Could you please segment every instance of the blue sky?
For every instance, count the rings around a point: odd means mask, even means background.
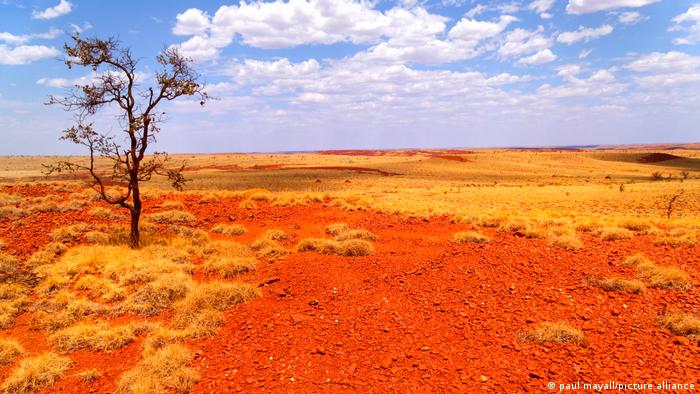
[[[57,139],[61,130],[71,125],[71,114],[43,105],[48,95],[62,95],[74,84],[88,83],[95,74],[83,69],[68,70],[60,60],[62,47],[71,32],[80,31],[83,36],[116,37],[140,59],[139,76],[145,85],[154,77],[154,55],[164,47],[176,46],[195,61],[211,95],[217,97],[203,108],[185,99],[164,106],[169,116],[160,134],[158,149],[173,152],[214,152],[373,148],[517,146],[683,142],[700,141],[700,0],[533,0],[482,1],[478,0],[398,1],[309,0],[232,2],[204,1],[109,1],[47,0],[28,1],[0,0],[0,131],[4,136],[0,154],[50,154],[81,153],[79,149]],[[100,128],[119,137],[119,126],[111,120],[114,113],[107,109],[95,119]]]

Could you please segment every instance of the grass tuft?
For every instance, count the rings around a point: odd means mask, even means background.
[[[192,356],[187,348],[178,344],[170,344],[147,355],[130,370],[124,373],[117,384],[117,393],[161,393],[165,392],[186,393],[191,392],[199,379],[197,372],[192,368],[187,366],[192,361]]]
[[[473,231],[467,231],[463,232],[459,232],[454,234],[452,241],[456,243],[487,243],[491,241],[489,237],[480,233]]]
[[[584,335],[582,331],[569,325],[564,322],[545,322],[541,323],[531,331],[523,335],[524,339],[539,343],[550,342],[562,344],[567,343],[581,344],[584,343]]]
[[[0,338],[0,366],[3,365],[8,364],[17,356],[25,353],[25,351],[21,344],[16,339],[8,338]]]
[[[605,241],[615,241],[620,240],[627,239],[631,238],[634,234],[633,232],[627,229],[618,227],[603,227],[592,231],[593,235]]]
[[[216,224],[211,230],[212,232],[219,233],[224,235],[233,236],[242,235],[247,232],[246,228],[242,225],[238,224],[226,225],[228,224]]]
[[[598,287],[606,291],[613,292],[611,291],[625,292],[635,294],[640,293],[646,290],[646,288],[643,282],[638,280],[632,280],[617,278],[604,278],[600,279],[592,279],[587,282],[593,286]]]
[[[239,204],[239,208],[242,209],[249,210],[253,210],[258,208],[257,204],[252,200],[248,199],[247,199],[245,200],[244,200]]]
[[[67,357],[48,352],[34,357],[23,360],[17,368],[11,372],[2,385],[2,390],[9,394],[32,392],[44,387],[53,385],[72,365],[72,361]]]
[[[176,210],[169,210],[167,211],[159,212],[148,215],[148,218],[153,221],[159,223],[188,223],[196,221],[196,217],[192,214],[188,212],[184,211]]]
[[[70,352],[82,349],[87,349],[102,352],[107,352],[124,347],[135,340],[136,336],[144,330],[145,325],[130,324],[117,326],[113,326],[103,321],[93,324],[78,324],[58,331],[50,336],[49,338],[59,350],[66,352]]]
[[[300,241],[297,246],[297,250],[301,252],[308,251],[312,251],[323,254],[331,254],[343,256],[365,256],[373,254],[374,249],[371,243],[367,241],[358,239],[353,239],[344,241],[340,241],[318,238],[308,238]]]
[[[671,330],[675,335],[688,336],[695,338],[700,337],[700,318],[694,315],[682,313],[670,313],[661,317],[660,322],[662,326]]]

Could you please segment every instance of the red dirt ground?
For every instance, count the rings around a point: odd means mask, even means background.
[[[318,204],[296,207],[263,206],[255,211],[241,211],[234,199],[208,204],[190,196],[181,199],[198,220],[195,226],[207,230],[232,215],[249,229],[248,235],[233,238],[249,244],[267,229],[280,228],[293,238],[284,244],[290,248],[301,238],[322,236],[325,225],[341,221],[377,233],[374,255],[365,257],[326,256],[308,252],[292,254],[277,262],[260,262],[257,271],[241,278],[258,284],[276,277],[280,280],[264,288],[264,297],[228,310],[222,331],[213,338],[187,342],[196,355],[193,365],[202,377],[195,392],[504,392],[548,392],[547,383],[590,382],[660,383],[664,381],[700,384],[700,348],[697,341],[677,337],[659,326],[656,320],[665,308],[687,312],[700,311],[697,288],[685,293],[651,288],[641,294],[608,293],[585,285],[586,277],[634,276],[633,269],[620,263],[628,255],[642,251],[659,264],[675,265],[690,273],[699,285],[700,247],[671,249],[654,245],[651,238],[639,236],[626,241],[606,242],[583,235],[584,249],[574,252],[549,247],[545,241],[522,238],[510,234],[492,233],[492,244],[455,244],[449,241],[453,234],[468,227],[441,217],[428,221],[370,212],[348,212]],[[77,352],[69,355],[77,364],[47,392],[113,392],[116,379],[139,360],[140,340],[113,353]],[[8,241],[8,251],[24,258],[49,241],[48,229],[79,221],[101,222],[85,212],[41,213],[24,218],[20,227],[11,219],[0,220],[0,237]],[[531,343],[520,339],[520,334],[541,321],[565,321],[584,330],[587,342],[584,346]],[[49,348],[44,334],[29,329],[29,316],[25,313],[3,336],[17,337],[32,354]],[[101,369],[103,377],[88,385],[73,374],[91,368]],[[40,195],[48,191],[32,187],[13,190],[28,195]],[[2,380],[18,361],[0,369]],[[152,211],[161,200],[149,200],[145,211]]]

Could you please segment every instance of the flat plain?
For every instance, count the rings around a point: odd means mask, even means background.
[[[700,304],[698,286],[700,282],[700,145],[688,144],[587,149],[514,149],[357,151],[257,154],[175,155],[186,162],[187,189],[183,192],[170,191],[164,179],[155,179],[146,186],[142,249],[127,248],[127,213],[97,200],[80,175],[44,177],[42,168],[59,157],[0,157],[0,379],[5,392],[387,392],[547,392],[547,383],[606,382],[700,384]]]

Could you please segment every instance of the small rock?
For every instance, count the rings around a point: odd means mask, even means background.
[[[481,375],[480,377],[480,381],[483,382],[484,382],[488,381],[488,377],[484,375]]]
[[[611,313],[612,316],[618,316],[620,315],[620,311],[616,310],[612,310]]]
[[[314,306],[319,304],[318,300],[314,299],[308,302],[309,305]]]
[[[348,372],[351,376],[354,375],[355,372],[357,368],[357,364],[355,363],[354,363],[348,368]]]
[[[690,345],[690,341],[687,337],[677,336],[673,338],[673,344],[683,346],[688,346]]]
[[[423,346],[419,349],[422,351],[429,351],[430,349],[430,347],[426,345],[424,346]]]
[[[326,353],[326,352],[325,348],[321,347],[319,347],[312,351],[312,355],[313,354],[325,355]]]
[[[532,372],[530,372],[528,376],[533,379],[540,379],[542,378],[539,374]]]

